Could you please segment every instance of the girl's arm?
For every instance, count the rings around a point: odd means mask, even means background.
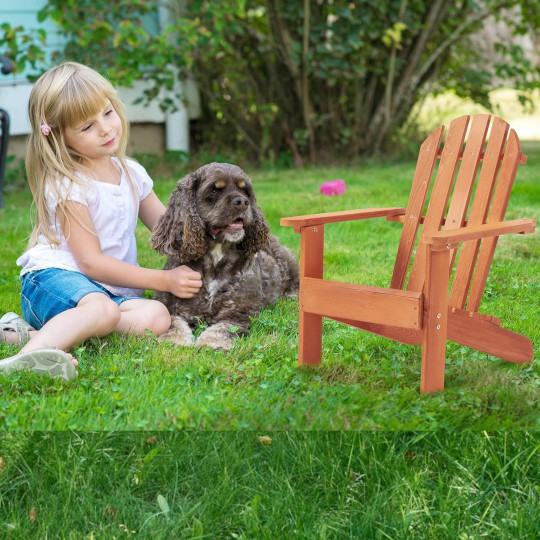
[[[165,213],[166,207],[157,196],[153,190],[147,197],[140,202],[139,209],[139,217],[141,220],[150,231],[153,231],[158,222],[160,217]]]
[[[181,298],[192,298],[202,286],[201,275],[184,265],[170,270],[159,270],[143,268],[103,254],[88,208],[84,205],[69,200],[63,207],[66,212],[58,212],[61,225],[69,247],[81,271],[93,280],[119,286],[169,292]],[[144,213],[148,223],[156,224],[158,217],[155,212]],[[153,206],[157,207],[154,200]]]

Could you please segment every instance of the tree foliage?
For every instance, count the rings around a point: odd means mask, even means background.
[[[46,33],[42,29],[36,30],[28,30],[21,26],[12,27],[9,23],[5,22],[0,25],[0,54],[7,57],[12,61],[14,72],[22,72],[28,67],[35,69],[45,60],[44,48],[46,37]]]
[[[86,62],[104,72],[116,83],[129,84],[141,77],[152,83],[141,100],[159,99],[164,108],[175,106],[175,100],[162,89],[173,90],[175,77],[193,77],[203,98],[202,139],[207,143],[243,152],[254,161],[274,159],[287,154],[297,164],[329,158],[344,158],[380,152],[388,146],[407,122],[414,104],[427,92],[449,90],[489,106],[489,93],[496,85],[509,84],[521,91],[523,101],[540,80],[540,65],[534,65],[517,43],[503,39],[495,42],[495,59],[488,63],[477,33],[489,15],[506,22],[515,34],[539,36],[540,13],[534,0],[387,0],[383,2],[314,0],[231,0],[224,2],[170,0],[165,3],[154,0],[49,0],[39,16],[50,17],[61,26],[67,42],[60,56]],[[165,6],[170,12],[169,23],[154,33],[144,23]]]

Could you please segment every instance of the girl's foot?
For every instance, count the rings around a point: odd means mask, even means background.
[[[30,337],[29,331],[36,330],[22,318],[15,313],[9,312],[0,317],[0,342],[4,342],[14,344],[24,345],[29,341]],[[12,340],[8,340],[8,332],[17,334],[18,340],[14,341]]]
[[[39,349],[19,354],[9,358],[0,361],[0,371],[9,371],[19,369],[28,369],[40,374],[47,374],[53,377],[60,377],[66,380],[70,380],[78,376],[75,367],[79,364],[71,355],[55,348],[49,348],[47,349]]]

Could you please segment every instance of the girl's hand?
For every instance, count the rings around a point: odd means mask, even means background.
[[[202,285],[201,275],[187,266],[183,265],[170,270],[166,270],[168,279],[169,286],[168,289],[171,293],[180,298],[191,298],[198,292]]]

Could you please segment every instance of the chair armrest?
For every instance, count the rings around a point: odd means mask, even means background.
[[[423,242],[432,245],[432,249],[439,250],[454,248],[457,243],[462,242],[498,236],[511,233],[526,234],[534,232],[536,221],[532,219],[519,219],[503,222],[489,223],[475,226],[471,226],[455,229],[445,230],[427,234],[423,237]]]
[[[405,214],[405,208],[392,207],[390,208],[374,208],[315,214],[292,217],[287,217],[281,218],[280,223],[283,226],[290,226],[294,227],[295,232],[299,232],[302,227],[316,226],[331,223],[351,221],[379,217],[397,216]]]

